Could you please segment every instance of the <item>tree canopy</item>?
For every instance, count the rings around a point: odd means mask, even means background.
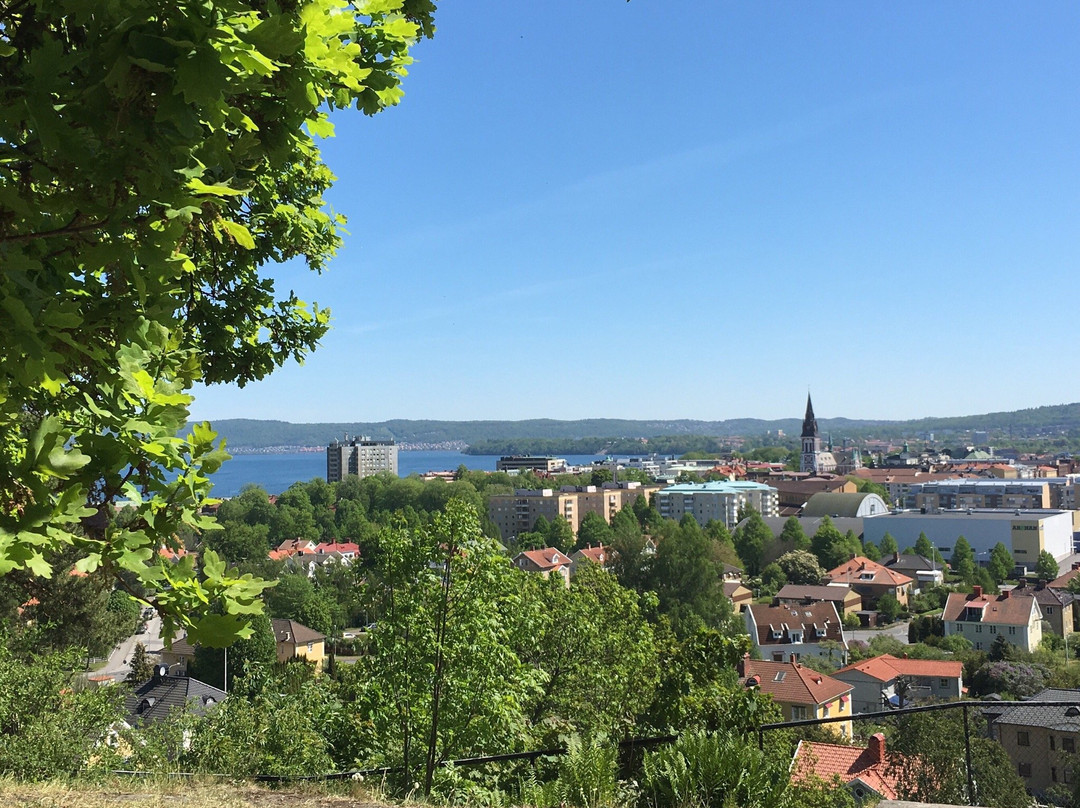
[[[197,572],[191,563],[159,564],[156,551],[186,529],[212,526],[200,512],[210,493],[209,475],[228,457],[208,424],[194,424],[182,435],[195,382],[246,384],[311,351],[328,326],[329,312],[276,289],[267,269],[293,257],[320,271],[338,247],[343,219],[325,207],[323,197],[333,178],[313,139],[333,134],[329,112],[354,106],[371,115],[399,100],[411,42],[433,32],[431,0],[383,0],[356,6],[337,0],[307,0],[278,4],[239,0],[92,3],[85,0],[24,0],[0,10],[0,342],[0,574],[21,568],[48,577],[58,552],[74,547],[80,573],[131,573],[152,593],[169,637],[182,624],[193,641],[222,644],[248,632],[243,617],[257,610],[262,582],[232,576],[211,549]],[[109,510],[118,497],[133,500],[136,516],[121,527],[109,524]]]

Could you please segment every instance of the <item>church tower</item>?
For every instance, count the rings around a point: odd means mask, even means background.
[[[810,394],[808,393],[806,409],[803,424],[801,439],[802,449],[800,471],[815,474],[834,473],[837,468],[837,463],[830,449],[823,448],[817,421],[814,413]]]
[[[817,462],[819,453],[821,449],[821,442],[818,425],[814,413],[810,394],[808,393],[805,416],[803,422],[801,439],[802,443],[802,451],[800,471],[815,473],[819,471]]]

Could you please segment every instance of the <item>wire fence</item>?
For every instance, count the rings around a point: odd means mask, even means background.
[[[876,796],[961,805],[1028,805],[1032,797],[1047,805],[1080,806],[1080,758],[1080,691],[1048,691],[1043,698],[1025,701],[973,700],[934,703],[867,713],[772,723],[756,728],[757,744],[763,751],[770,742],[779,743],[778,750],[794,751],[793,779],[816,774],[829,781],[835,773],[860,799]],[[401,767],[391,766],[307,775],[237,775],[173,772],[168,777],[220,777],[278,783],[389,778],[404,772]],[[478,756],[439,762],[440,767],[464,768],[557,758],[568,753],[564,746],[538,750]],[[678,735],[662,735],[618,741],[620,769],[632,768],[646,750],[677,741]],[[113,774],[132,777],[159,776],[163,773],[116,770]]]

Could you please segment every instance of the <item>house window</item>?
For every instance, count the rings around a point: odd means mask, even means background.
[[[1009,634],[1011,635],[1015,635],[1016,631],[1016,627],[1014,626],[1010,626],[1009,629]]]
[[[826,717],[826,718],[830,716],[830,708],[828,704],[824,704],[822,711],[822,717]]]
[[[1018,771],[1020,776],[1026,778],[1031,776],[1031,763],[1020,763],[1018,767]]]
[[[1062,750],[1067,753],[1075,753],[1076,749],[1075,742],[1075,738],[1069,737],[1064,737],[1061,742]]]
[[[1030,739],[1028,731],[1017,731],[1017,746],[1030,746]]]
[[[1053,615],[1054,613],[1054,607],[1049,605],[1046,609],[1047,616],[1048,615]]]
[[[989,629],[991,634],[996,634],[997,632],[997,627],[994,625],[990,625]]]
[[[1051,751],[1055,751],[1055,739],[1053,735],[1049,736],[1049,747]]]
[[[939,678],[939,688],[948,688],[949,684],[949,680],[946,678]]]
[[[975,626],[975,633],[982,633],[982,628],[984,627],[980,624]]]
[[[309,653],[313,652],[313,642],[309,642],[308,644],[307,642],[307,652]]]
[[[791,706],[791,720],[804,720],[808,718],[807,710],[805,706]]]
[[[1051,767],[1051,778],[1053,782],[1057,782],[1057,768],[1055,767]]]

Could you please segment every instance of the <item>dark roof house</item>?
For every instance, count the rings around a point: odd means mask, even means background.
[[[172,676],[167,673],[167,666],[157,666],[153,677],[139,686],[125,698],[125,709],[127,713],[127,723],[132,726],[156,722],[166,719],[173,711],[185,711],[194,715],[202,715],[227,697],[227,692],[187,676]]]

